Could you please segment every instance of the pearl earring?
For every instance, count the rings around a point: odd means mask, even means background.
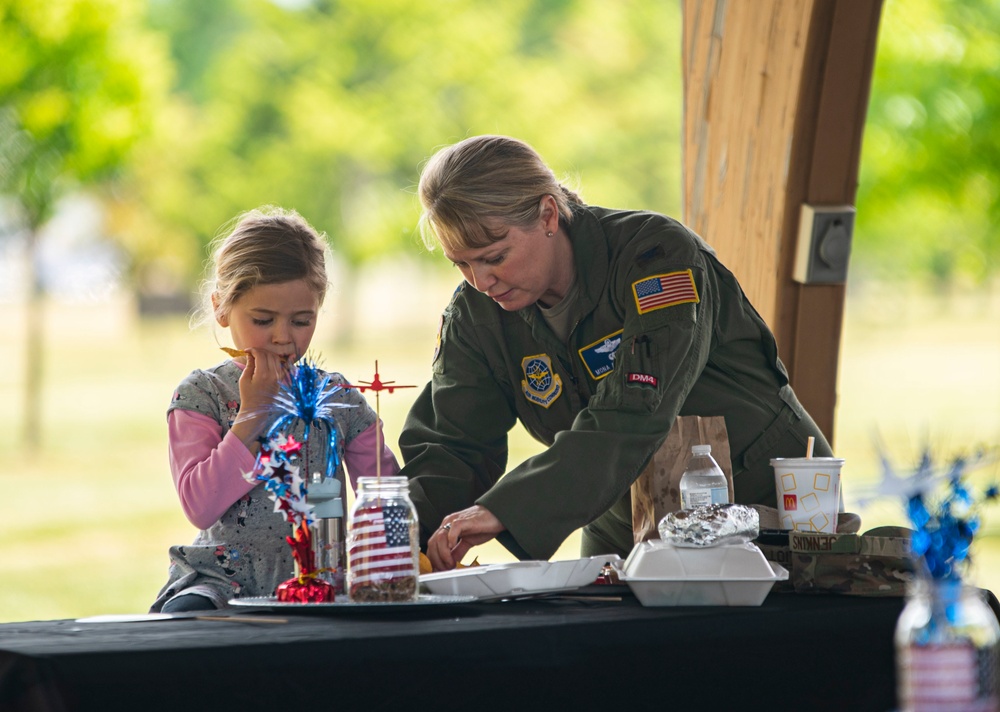
[[[549,238],[553,237],[554,233],[552,231],[548,231],[545,235]]]

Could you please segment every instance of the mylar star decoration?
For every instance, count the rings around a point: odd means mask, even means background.
[[[857,500],[861,506],[866,506],[879,499],[889,498],[907,500],[912,497],[926,494],[937,487],[945,481],[946,470],[935,467],[928,450],[925,449],[913,471],[909,473],[899,473],[884,451],[879,453],[880,473],[879,481],[873,486],[861,489]]]
[[[277,433],[261,443],[254,472],[247,475],[247,479],[263,481],[266,490],[275,502],[274,510],[292,525],[292,535],[284,537],[291,548],[293,558],[298,565],[298,572],[296,576],[280,584],[275,592],[279,601],[304,603],[333,601],[335,594],[332,584],[318,577],[315,555],[312,548],[312,505],[308,502],[306,481],[300,476],[300,466],[296,463],[302,444],[289,435]]]
[[[279,433],[261,443],[255,470],[245,477],[250,481],[261,481],[275,503],[274,511],[280,513],[285,520],[295,526],[303,522],[307,524],[312,523],[311,508],[306,499],[307,491],[306,481],[300,476],[300,466],[294,462],[301,447],[300,443],[293,438]]]
[[[323,433],[315,445],[325,449],[325,467],[321,477],[334,477],[340,460],[337,451],[337,429],[333,414],[335,408],[354,406],[336,401],[335,395],[342,387],[332,383],[331,375],[323,372],[307,358],[290,367],[287,378],[281,383],[273,404],[267,411],[278,414],[260,439],[260,449],[253,470],[246,479],[263,481],[266,490],[275,502],[274,510],[292,525],[292,535],[286,538],[298,567],[297,575],[279,585],[276,592],[279,601],[318,602],[333,600],[335,593],[333,585],[320,577],[312,547],[313,506],[307,500],[308,469],[310,464],[309,449],[317,432]],[[301,439],[297,440],[291,432],[301,425]],[[307,470],[305,478],[300,473],[303,465]]]
[[[913,529],[911,536],[912,553],[919,561],[921,574],[937,580],[961,580],[969,564],[971,545],[980,526],[982,506],[1000,496],[1000,488],[994,483],[976,491],[967,481],[970,472],[997,460],[997,452],[980,449],[969,455],[955,455],[943,465],[935,465],[929,449],[925,448],[910,474],[897,474],[896,469],[885,455],[881,455],[882,479],[875,489],[876,496],[896,498],[902,502]]]

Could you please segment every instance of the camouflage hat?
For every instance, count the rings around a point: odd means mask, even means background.
[[[837,534],[791,531],[765,528],[769,508],[756,507],[761,515],[761,531],[755,542],[768,560],[783,566],[789,571],[789,579],[774,586],[775,592],[824,593],[869,596],[903,596],[914,574],[914,562],[911,555],[910,530],[904,527],[888,526],[874,528],[859,535],[861,519],[856,514],[840,513]]]
[[[794,531],[788,539],[792,566],[790,574],[794,589],[798,592],[836,593],[869,596],[903,596],[914,575],[914,561],[911,555],[910,530],[903,527],[886,526],[873,529],[862,535],[848,534],[829,535]]]

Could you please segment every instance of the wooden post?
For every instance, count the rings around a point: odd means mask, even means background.
[[[773,329],[797,395],[832,442],[837,372],[845,290],[844,285],[803,285],[792,280],[801,204],[852,205],[855,199],[862,134],[868,100],[882,0],[683,0],[684,142],[683,172],[684,220],[715,248],[723,262],[736,274],[753,304]]]

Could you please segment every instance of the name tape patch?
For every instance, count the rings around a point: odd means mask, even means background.
[[[614,358],[622,339],[623,328],[581,348],[578,352],[591,377],[595,380],[599,380],[610,374],[614,369],[615,365]]]

